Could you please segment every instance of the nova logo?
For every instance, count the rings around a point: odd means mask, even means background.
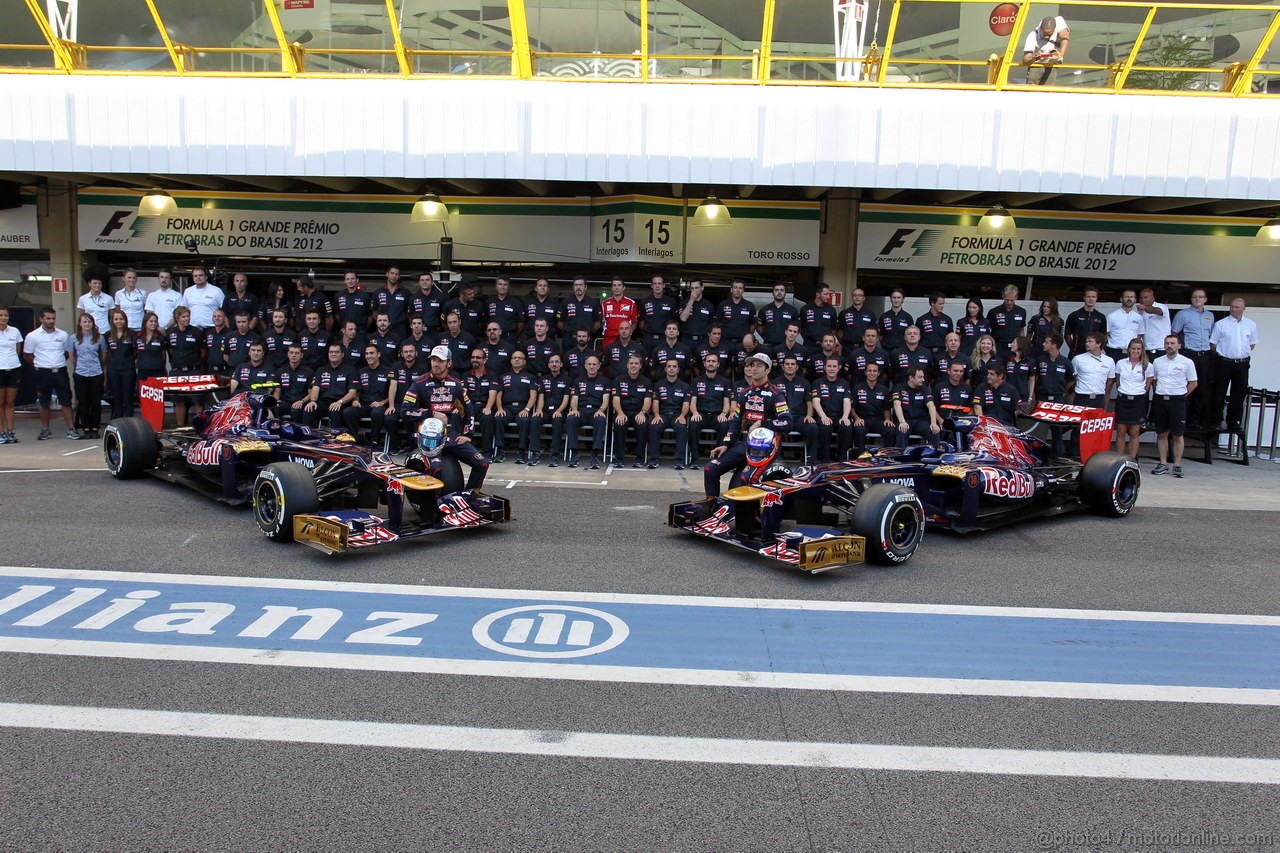
[[[534,605],[511,608],[487,615],[474,625],[472,635],[476,642],[487,649],[509,655],[531,658],[572,658],[597,654],[616,648],[629,636],[629,628],[622,620],[606,612],[582,607],[561,605]]]
[[[314,469],[316,466],[316,460],[312,458],[300,456],[291,456],[288,457],[289,461],[299,464],[309,469]]]
[[[912,257],[925,255],[931,250],[943,232],[935,229],[898,228],[877,254],[881,257],[891,255],[898,249],[905,248],[909,250]],[[909,242],[910,235],[915,234],[918,229],[920,233],[914,240]]]

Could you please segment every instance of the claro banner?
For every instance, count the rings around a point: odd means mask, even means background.
[[[860,270],[895,269],[925,272],[996,273],[1033,276],[1044,275],[1108,280],[1125,279],[1267,283],[1280,284],[1280,254],[1274,249],[1252,246],[1261,219],[1141,216],[1014,210],[1018,234],[1012,238],[980,237],[974,232],[984,209],[923,207],[863,204],[859,213],[857,263]]]

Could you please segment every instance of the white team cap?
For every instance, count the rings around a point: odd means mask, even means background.
[[[431,358],[438,358],[444,361],[451,361],[452,357],[452,351],[448,346],[442,345],[438,345],[431,350],[430,355]]]
[[[773,366],[772,360],[768,355],[762,354],[754,354],[747,358],[745,363],[749,363],[752,361],[757,361],[763,364],[767,369],[771,370]]]

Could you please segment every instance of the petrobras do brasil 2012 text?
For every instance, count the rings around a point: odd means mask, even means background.
[[[1117,259],[1134,255],[1138,249],[1135,243],[1106,240],[1075,240],[974,236],[956,236],[951,239],[949,250],[939,253],[940,263],[946,265],[969,266],[995,266],[1021,268],[1092,271],[1113,271],[1117,269]]]

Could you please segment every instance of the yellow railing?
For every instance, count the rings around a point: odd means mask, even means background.
[[[658,52],[650,47],[650,12],[655,0],[639,0],[637,46],[631,53],[545,51],[532,49],[524,0],[507,0],[512,49],[420,49],[407,44],[397,26],[396,0],[386,0],[386,25],[390,48],[313,47],[287,40],[278,0],[264,2],[270,47],[196,46],[172,41],[165,21],[153,0],[145,0],[163,45],[80,44],[58,38],[39,0],[24,0],[44,44],[0,44],[0,73],[160,76],[388,77],[426,78],[464,74],[486,78],[808,86],[957,88],[989,91],[1029,87],[1022,80],[1022,45],[1042,13],[1071,15],[1071,11],[1095,6],[1127,11],[1134,20],[1107,34],[1117,42],[1103,50],[1107,61],[1089,63],[1084,44],[1072,44],[1069,61],[1059,64],[1043,90],[1104,93],[1133,93],[1233,97],[1269,94],[1280,81],[1280,55],[1268,58],[1280,28],[1280,5],[1072,0],[1068,2],[1018,5],[1008,37],[989,37],[980,45],[952,47],[956,56],[930,56],[903,33],[904,14],[931,4],[990,6],[995,0],[883,0],[883,10],[866,1],[861,14],[875,17],[876,25],[859,56],[839,56],[814,46],[775,43],[776,19],[786,20],[788,4],[764,0],[760,41],[745,40],[731,53]],[[1259,40],[1251,52],[1219,65],[1192,62],[1188,52],[1178,52],[1175,34],[1152,35],[1157,17],[1167,13],[1170,27],[1226,11],[1250,15]],[[94,58],[111,53],[168,55],[166,66],[143,71],[114,68]],[[883,34],[878,30],[882,11],[889,20]]]

